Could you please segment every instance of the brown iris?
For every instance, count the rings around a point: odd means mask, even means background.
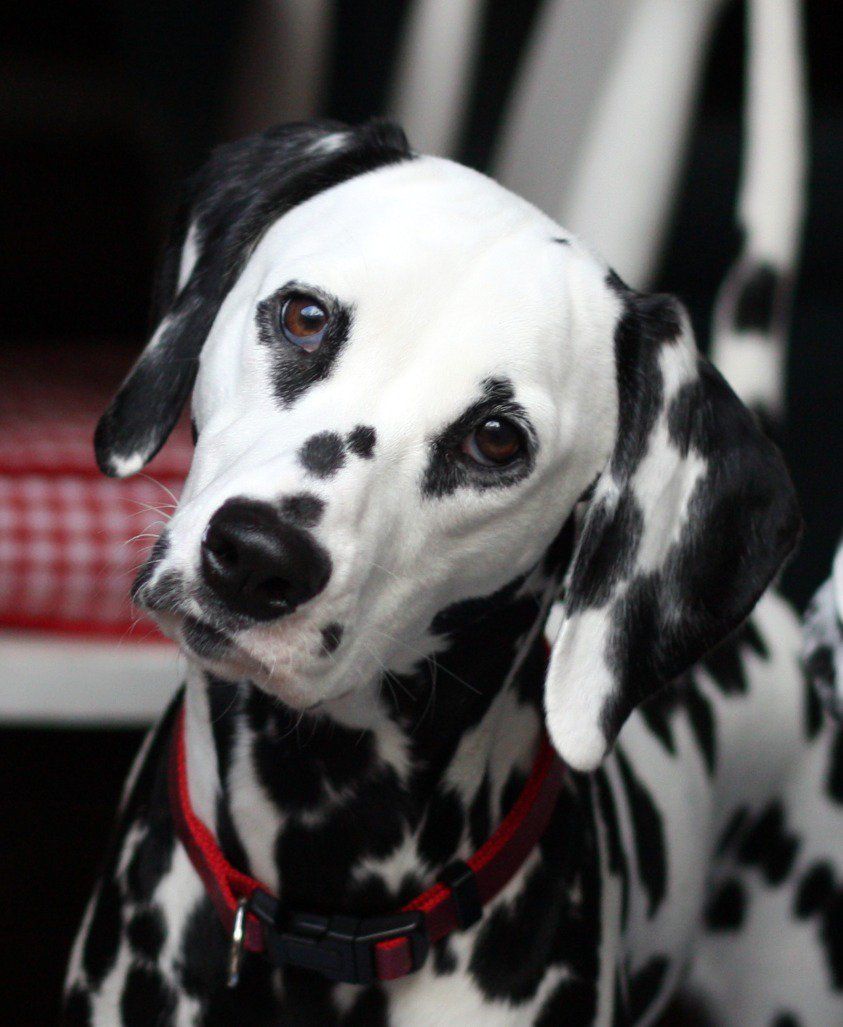
[[[462,446],[463,452],[477,462],[485,466],[503,466],[511,463],[521,455],[523,450],[523,437],[521,431],[507,419],[496,417],[489,417],[464,439]]]
[[[313,352],[320,346],[329,322],[329,315],[322,303],[313,297],[303,294],[296,294],[286,299],[281,309],[280,323],[283,334],[292,343],[308,352]]]

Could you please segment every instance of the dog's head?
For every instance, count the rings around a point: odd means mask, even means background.
[[[299,709],[369,686],[384,669],[402,672],[435,650],[435,614],[460,600],[492,595],[539,566],[563,523],[578,509],[577,543],[564,586],[566,616],[549,665],[546,695],[548,726],[561,755],[579,769],[598,763],[634,704],[683,671],[744,618],[796,541],[800,519],[781,459],[721,377],[695,350],[686,316],[674,299],[633,293],[586,249],[531,206],[477,173],[444,160],[410,155],[401,132],[381,125],[355,128],[315,124],[284,127],[220,150],[195,180],[162,272],[154,335],[97,429],[97,459],[109,475],[138,471],[163,444],[192,388],[197,445],[181,502],[136,586],[135,595],[194,656],[219,672],[248,677]]]

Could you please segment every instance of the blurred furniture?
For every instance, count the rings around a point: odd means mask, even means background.
[[[123,484],[101,476],[93,463],[91,440],[94,426],[121,371],[121,361],[104,345],[77,345],[59,350],[29,347],[0,354],[0,376],[5,384],[0,424],[0,719],[19,722],[146,723],[155,716],[178,680],[177,651],[131,609],[128,588],[154,537],[166,519],[190,462],[191,443],[184,429],[145,475]]]

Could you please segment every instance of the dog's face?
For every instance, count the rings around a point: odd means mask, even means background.
[[[639,676],[650,674],[649,690],[680,670],[744,616],[793,541],[796,520],[781,498],[786,480],[725,384],[700,366],[681,313],[672,301],[639,297],[623,287],[597,259],[531,206],[474,172],[442,160],[392,152],[380,162],[367,155],[366,129],[338,133],[316,127],[274,152],[231,148],[200,180],[166,269],[161,325],[100,427],[97,453],[110,473],[131,473],[162,444],[195,377],[193,403],[197,450],[181,502],[138,582],[135,595],[193,657],[221,675],[250,678],[295,708],[307,708],[375,683],[383,670],[406,672],[444,643],[430,628],[437,614],[460,600],[490,596],[514,581],[527,581],[579,499],[590,494],[567,587],[568,617],[551,664],[547,709],[557,745],[575,766],[594,765],[642,690]],[[740,530],[760,487],[781,528],[733,596],[726,596],[725,537]],[[618,649],[643,645],[641,623],[654,652],[638,656],[632,673]],[[752,449],[751,492],[739,476]],[[717,567],[687,566],[690,553]],[[724,405],[722,425],[710,413]]]
[[[565,515],[605,461],[616,433],[612,328],[621,304],[604,283],[605,271],[579,248],[557,241],[558,229],[535,210],[477,173],[435,158],[419,158],[352,179],[298,206],[267,229],[223,303],[203,348],[192,402],[198,444],[183,498],[167,530],[168,549],[137,599],[161,607],[162,621],[194,655],[210,657],[211,667],[248,674],[294,706],[308,706],[375,679],[380,669],[406,670],[437,644],[426,632],[436,612],[461,599],[488,595],[537,564]]]

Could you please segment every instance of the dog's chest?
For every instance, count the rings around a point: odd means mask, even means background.
[[[634,1023],[662,1006],[683,968],[700,915],[718,836],[738,803],[759,810],[776,784],[776,767],[799,741],[797,730],[783,731],[784,722],[798,724],[793,667],[785,667],[779,654],[788,650],[790,625],[777,601],[764,601],[752,632],[719,654],[673,694],[666,694],[630,720],[615,752],[596,774],[572,777],[577,788],[566,790],[541,844],[475,927],[436,946],[420,973],[385,986],[333,985],[306,971],[273,971],[258,957],[248,958],[237,990],[223,986],[229,942],[202,886],[174,833],[166,799],[165,727],[147,754],[122,824],[122,843],[94,901],[84,941],[78,946],[73,973],[87,980],[87,993],[71,990],[68,1002],[88,1002],[95,1022],[394,1024],[441,1024],[444,1009],[450,1022],[466,1022],[474,1016],[499,1024],[610,1023],[615,1003],[622,1000]],[[281,866],[295,841],[299,871],[294,894],[315,902],[319,889],[341,888],[350,875],[336,870],[348,853],[330,842],[337,825],[324,823],[275,838],[274,849]],[[382,864],[365,857],[347,868],[370,896],[395,898],[395,907],[429,883],[426,860],[414,842]],[[372,844],[392,846],[387,817]],[[491,811],[474,825],[479,838],[487,833],[495,818]],[[763,760],[746,741],[754,736],[765,744]],[[232,828],[223,818],[216,821],[222,843]],[[393,892],[404,866],[404,894]],[[771,695],[777,700],[775,717],[767,709]],[[477,846],[467,838],[463,856]]]

